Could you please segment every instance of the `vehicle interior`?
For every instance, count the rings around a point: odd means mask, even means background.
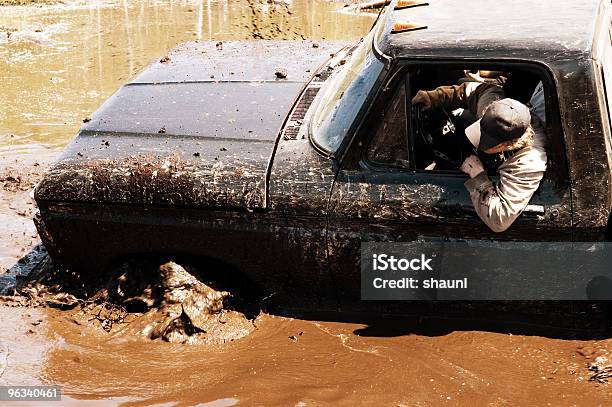
[[[563,138],[561,132],[553,130],[559,125],[557,108],[554,99],[554,86],[549,76],[541,68],[519,65],[510,67],[497,65],[461,66],[430,63],[430,64],[410,65],[399,71],[384,90],[378,100],[383,102],[374,107],[364,131],[369,135],[365,151],[365,160],[373,169],[380,168],[403,170],[459,173],[459,166],[468,155],[477,154],[492,175],[505,157],[498,154],[492,155],[477,151],[465,137],[464,129],[475,121],[476,117],[468,109],[437,109],[425,110],[419,105],[412,105],[411,101],[420,89],[429,91],[441,86],[460,85],[467,82],[485,83],[502,87],[506,96],[518,100],[531,108],[533,117],[534,111],[546,130],[549,149],[549,172],[560,176],[557,166],[565,168]],[[555,141],[551,139],[552,134],[556,134]]]

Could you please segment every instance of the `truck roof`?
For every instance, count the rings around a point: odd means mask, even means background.
[[[561,0],[549,1],[515,0],[507,2],[497,2],[489,0],[431,0],[428,5],[397,10],[392,9],[397,1],[392,1],[389,10],[385,15],[384,28],[377,41],[378,50],[392,57],[482,58],[530,59],[550,64],[560,60],[590,58],[597,19],[604,7],[609,7],[610,0]],[[424,29],[391,34],[391,28],[395,22],[408,22],[428,27]]]

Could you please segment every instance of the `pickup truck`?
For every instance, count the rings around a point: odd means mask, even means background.
[[[91,274],[129,256],[185,256],[199,259],[253,286],[282,306],[299,309],[368,308],[360,300],[360,244],[365,241],[407,242],[425,238],[449,240],[466,239],[533,242],[606,241],[611,235],[612,187],[612,8],[609,0],[538,2],[521,0],[493,5],[485,0],[424,2],[393,0],[386,6],[369,34],[355,44],[299,41],[197,42],[182,44],[116,92],[84,126],[35,189],[36,225],[55,265]],[[419,135],[421,116],[409,105],[416,91],[466,80],[465,72],[502,71],[520,85],[507,90],[515,98],[525,102],[538,82],[543,82],[549,160],[546,175],[528,207],[509,229],[499,234],[491,231],[477,218],[464,185],[468,176],[449,166],[427,167],[433,152]]]

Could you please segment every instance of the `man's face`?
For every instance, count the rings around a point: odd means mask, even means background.
[[[497,78],[501,76],[508,75],[502,71],[478,70],[480,71],[478,71],[481,77],[486,78]]]
[[[520,138],[516,138],[518,139],[511,140],[507,142],[501,143],[486,150],[484,150],[484,153],[489,154],[495,154],[514,149],[514,145],[520,140]]]

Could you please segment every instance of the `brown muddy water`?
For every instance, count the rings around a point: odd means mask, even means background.
[[[611,405],[612,385],[592,379],[612,371],[612,340],[601,338],[601,326],[584,321],[601,320],[601,313],[586,306],[549,306],[523,318],[500,313],[498,321],[474,321],[480,310],[450,311],[464,319],[447,319],[449,307],[429,313],[434,317],[406,320],[372,320],[284,316],[260,313],[247,322],[232,314],[222,314],[229,321],[236,321],[246,334],[242,337],[217,336],[228,340],[200,341],[192,345],[163,340],[168,325],[183,321],[174,304],[193,300],[165,296],[162,316],[171,318],[154,340],[137,329],[148,314],[133,313],[112,327],[104,324],[109,318],[95,318],[80,307],[62,311],[54,308],[25,306],[14,301],[0,301],[0,385],[56,384],[62,388],[63,400],[50,405],[194,405],[217,406],[246,405],[381,405],[404,406],[466,405]],[[288,2],[135,0],[131,1],[82,1],[50,6],[0,7],[0,226],[0,285],[6,284],[25,263],[23,256],[36,259],[37,251],[30,251],[39,241],[31,220],[34,208],[28,194],[44,170],[97,107],[124,82],[176,44],[189,40],[217,40],[270,38],[315,40],[360,38],[372,25],[372,16],[336,12],[344,3],[303,0]],[[222,296],[200,285],[198,298],[213,299],[216,316]],[[209,320],[187,312],[196,328]],[[554,325],[583,327],[577,330],[547,328]]]

